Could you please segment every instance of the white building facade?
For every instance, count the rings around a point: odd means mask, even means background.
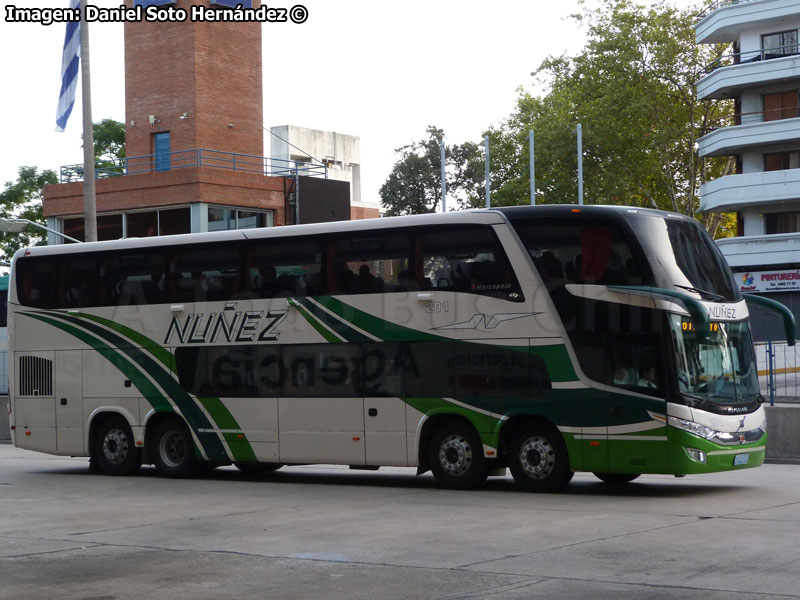
[[[735,119],[698,140],[700,156],[733,156],[736,160],[736,172],[702,184],[700,192],[702,211],[737,213],[737,237],[719,241],[719,245],[732,268],[743,292],[764,293],[786,304],[800,317],[800,48],[798,37],[800,30],[800,2],[796,0],[723,0],[697,22],[696,39],[698,43],[731,43],[730,50],[719,64],[709,65],[707,74],[697,84],[698,99],[734,99]],[[757,339],[781,338],[780,325],[755,312],[753,329]]]
[[[327,178],[348,182],[350,186],[350,201],[353,212],[353,218],[379,217],[378,205],[362,199],[361,187],[360,137],[335,132],[318,130],[288,125],[270,127],[270,156],[274,159],[296,162],[321,162],[327,166]]]

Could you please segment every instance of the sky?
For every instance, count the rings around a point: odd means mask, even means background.
[[[584,31],[567,16],[580,11],[579,0],[496,0],[490,3],[473,0],[409,0],[389,3],[378,0],[277,0],[268,6],[288,8],[301,1],[309,12],[306,23],[269,23],[263,24],[264,126],[291,125],[337,132],[361,137],[362,200],[379,203],[379,190],[397,159],[394,149],[424,138],[427,125],[443,128],[448,143],[481,142],[482,131],[506,118],[513,110],[520,86],[537,93],[531,73],[548,55],[575,54],[585,45]],[[55,114],[60,86],[61,53],[65,24],[42,25],[6,22],[7,2],[3,2],[3,16],[0,22],[0,55],[5,57],[0,68],[3,85],[0,100],[0,184],[15,180],[20,165],[58,170],[60,166],[82,162],[80,92],[65,132],[55,133]],[[93,121],[109,118],[124,121],[124,64],[122,23],[92,23],[90,30]],[[69,0],[17,0],[16,7],[66,7]],[[117,7],[122,0],[89,0],[96,6]],[[587,5],[596,6],[598,0],[588,0]]]

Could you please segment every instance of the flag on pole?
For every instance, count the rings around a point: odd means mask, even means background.
[[[80,49],[80,22],[67,22],[65,39],[63,49],[61,76],[61,85],[56,118],[56,132],[63,132],[74,105],[79,72]],[[70,8],[75,9],[80,7],[80,0],[70,0]]]

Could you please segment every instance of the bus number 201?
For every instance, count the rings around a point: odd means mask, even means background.
[[[428,302],[426,306],[426,313],[436,313],[449,312],[449,302],[444,301],[442,302]]]

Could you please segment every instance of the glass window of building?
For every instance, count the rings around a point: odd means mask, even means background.
[[[247,229],[273,226],[273,215],[272,211],[263,211],[248,209],[241,209],[212,206],[208,208],[208,231],[219,231],[226,230]]]

